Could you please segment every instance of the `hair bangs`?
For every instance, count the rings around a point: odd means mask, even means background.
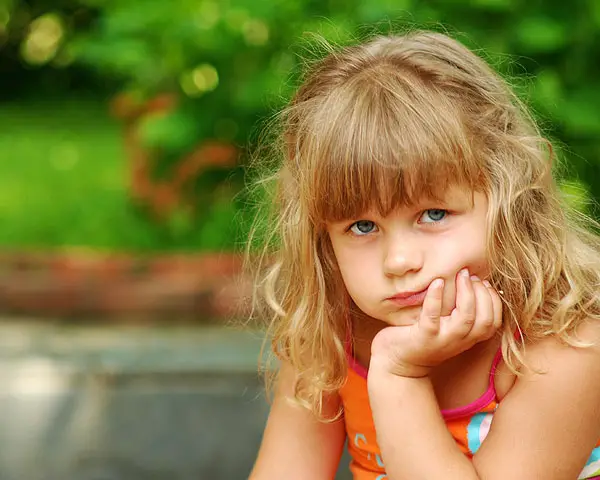
[[[303,156],[310,164],[304,187],[312,194],[304,196],[313,200],[307,211],[315,223],[355,218],[368,211],[375,210],[383,216],[401,206],[414,205],[426,199],[441,200],[450,186],[458,186],[475,189],[481,176],[481,164],[473,153],[473,144],[459,108],[449,102],[447,97],[417,91],[428,87],[421,85],[404,85],[404,90],[388,84],[389,80],[372,82],[373,78],[368,82],[355,82],[322,103],[311,133],[310,149]]]

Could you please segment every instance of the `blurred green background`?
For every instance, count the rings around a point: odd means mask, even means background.
[[[142,252],[239,250],[243,243],[252,213],[243,188],[249,152],[255,147],[263,124],[288,99],[295,86],[304,57],[313,55],[307,32],[317,33],[332,41],[344,43],[374,32],[387,32],[406,27],[446,28],[469,46],[477,49],[515,85],[564,159],[563,186],[580,208],[591,209],[585,201],[600,198],[600,16],[598,0],[342,0],[0,0],[0,248],[48,249],[77,246],[102,250]]]

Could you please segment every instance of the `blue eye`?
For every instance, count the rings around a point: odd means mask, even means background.
[[[444,219],[448,213],[447,210],[439,209],[429,209],[425,210],[421,216],[420,221],[422,223],[435,223],[440,221]],[[427,221],[426,217],[429,219]]]
[[[365,220],[361,220],[356,222],[350,226],[349,230],[356,235],[361,236],[367,235],[367,234],[371,233],[377,229],[376,225],[373,221]]]

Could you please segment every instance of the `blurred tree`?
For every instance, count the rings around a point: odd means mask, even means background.
[[[227,145],[238,146],[243,161],[243,149],[252,143],[255,126],[286,101],[296,85],[303,59],[315,49],[302,39],[306,32],[316,32],[329,40],[343,44],[376,32],[387,32],[406,27],[448,28],[462,41],[486,55],[489,61],[510,79],[541,120],[545,132],[556,140],[567,163],[568,191],[589,193],[600,199],[600,117],[596,114],[600,109],[600,3],[596,0],[444,0],[169,0],[5,0],[0,5],[0,84],[3,95],[88,87],[103,92],[122,92],[113,108],[126,121],[134,153],[148,165],[150,176],[160,184],[156,191],[164,205],[177,205],[178,188],[196,203],[195,213],[175,209],[168,215],[175,229],[193,229],[196,223],[206,221],[204,205],[235,194],[242,173]],[[236,197],[236,208],[243,210],[243,199]]]
[[[27,97],[59,96],[79,91],[107,92],[105,79],[100,78],[88,68],[75,63],[70,46],[70,40],[79,33],[88,30],[98,12],[93,3],[79,0],[0,0],[0,98],[10,100]],[[113,91],[119,87],[115,83]]]
[[[570,148],[565,154],[575,168],[568,174],[585,180],[596,197],[600,196],[600,176],[593,175],[600,152],[600,90],[596,88],[600,75],[600,41],[600,4],[595,0],[554,1],[496,0],[431,0],[424,2],[409,0],[328,0],[275,0],[260,2],[253,0],[176,0],[171,2],[122,0],[106,3],[93,30],[77,43],[78,60],[96,67],[103,76],[109,75],[140,98],[148,98],[159,93],[176,92],[180,98],[179,107],[169,115],[154,118],[141,124],[141,135],[146,143],[161,150],[164,161],[158,162],[158,174],[163,175],[202,139],[213,138],[245,145],[253,126],[287,98],[292,90],[300,62],[293,48],[305,32],[319,32],[327,39],[345,43],[368,32],[393,30],[395,26],[415,25],[439,29],[443,25],[451,26],[465,43],[487,52],[491,62],[519,86],[541,119],[548,133]]]

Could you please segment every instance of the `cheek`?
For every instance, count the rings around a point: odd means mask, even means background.
[[[338,264],[342,278],[348,290],[352,293],[352,291],[359,290],[364,278],[368,276],[368,262],[363,262],[354,256],[350,255],[345,258],[344,257],[338,258]]]
[[[354,299],[356,303],[361,303],[361,299],[369,296],[373,286],[377,284],[377,273],[376,269],[377,262],[363,252],[341,249],[336,249],[336,258],[341,278],[350,296]]]
[[[485,241],[485,237],[478,240],[480,241],[473,242],[472,248],[466,249],[467,253],[465,254],[464,263],[466,267],[468,267],[471,273],[484,278],[489,276],[488,258]]]
[[[480,239],[472,237],[472,240],[466,242],[461,239],[454,239],[446,244],[443,249],[438,249],[437,262],[439,269],[439,273],[448,280],[452,278],[462,269],[467,267],[471,273],[480,276],[488,277],[488,263],[486,250],[484,241]]]
[[[352,282],[354,274],[356,267],[353,261],[353,256],[349,254],[348,250],[344,248],[339,246],[335,241],[332,241],[332,248],[335,259],[339,272],[344,283],[347,287]]]

